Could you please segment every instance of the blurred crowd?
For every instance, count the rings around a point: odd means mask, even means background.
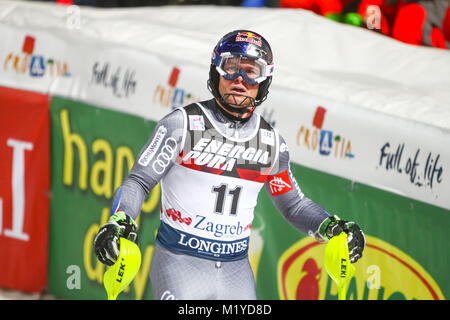
[[[301,8],[313,11],[318,14],[340,22],[366,28],[394,38],[400,41],[411,44],[429,46],[445,49],[450,49],[450,0],[444,0],[334,0],[280,0],[280,7],[285,8]]]
[[[308,10],[338,22],[352,25],[372,30],[406,43],[434,47],[444,49],[450,49],[450,0],[46,0],[65,4],[86,5],[100,7],[129,7],[175,5],[205,5],[284,8],[294,9],[299,8]]]

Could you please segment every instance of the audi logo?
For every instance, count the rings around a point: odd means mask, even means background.
[[[176,150],[177,145],[177,141],[172,137],[169,137],[165,142],[164,146],[162,147],[160,152],[157,156],[152,165],[153,170],[158,174],[162,174],[166,168],[170,163],[171,159],[174,157]]]

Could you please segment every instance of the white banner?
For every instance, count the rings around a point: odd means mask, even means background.
[[[292,160],[299,164],[444,208],[450,209],[450,81],[450,52],[441,50],[408,46],[369,31],[339,24],[300,10],[221,8],[219,14],[217,7],[160,7],[135,10],[104,10],[85,7],[66,7],[48,4],[4,1],[0,6],[0,85],[57,95],[157,121],[174,108],[212,97],[206,87],[211,52],[217,40],[228,31],[241,27],[249,28],[262,33],[272,44],[275,55],[275,74],[268,100],[257,110],[280,131],[288,144]],[[363,42],[364,46],[349,48],[350,41]],[[374,61],[363,60],[369,52]],[[227,16],[225,23],[219,16]]]
[[[299,92],[289,93],[281,89],[272,91],[271,100],[258,110],[276,124],[275,125],[286,141],[293,161],[302,165],[385,190],[445,208],[450,208],[450,199],[448,195],[450,188],[450,148],[446,147],[450,145],[450,135],[447,131],[404,119],[348,105]]]
[[[56,33],[7,27],[0,25],[0,35],[6,35],[5,45],[0,48],[0,57],[3,69],[0,75],[0,85],[66,97],[153,120],[159,120],[173,108],[211,97],[206,88],[206,71],[192,64],[154,55],[133,48],[122,48],[110,43],[95,42],[89,39],[68,39]],[[203,87],[199,79],[203,80]]]

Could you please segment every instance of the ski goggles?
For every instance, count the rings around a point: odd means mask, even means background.
[[[241,55],[234,55],[228,52],[221,54],[219,63],[216,65],[216,69],[220,75],[224,77],[227,80],[235,80],[240,75],[248,84],[255,85],[264,81],[268,76],[272,76],[273,70],[273,65],[269,65],[261,58],[256,59]]]

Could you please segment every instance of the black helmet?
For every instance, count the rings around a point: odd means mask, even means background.
[[[208,89],[219,102],[228,110],[242,115],[246,113],[251,112],[267,98],[268,90],[272,80],[273,66],[273,55],[269,43],[260,35],[252,31],[246,30],[236,30],[227,34],[219,40],[212,53],[208,84]],[[222,76],[228,80],[235,80],[240,74],[246,82],[252,85],[259,84],[259,87],[256,99],[248,97],[251,102],[251,107],[247,108],[237,108],[230,106],[219,92],[219,77]],[[226,72],[222,67],[228,59],[249,59],[253,61],[258,68],[258,72],[251,75],[240,69]]]

